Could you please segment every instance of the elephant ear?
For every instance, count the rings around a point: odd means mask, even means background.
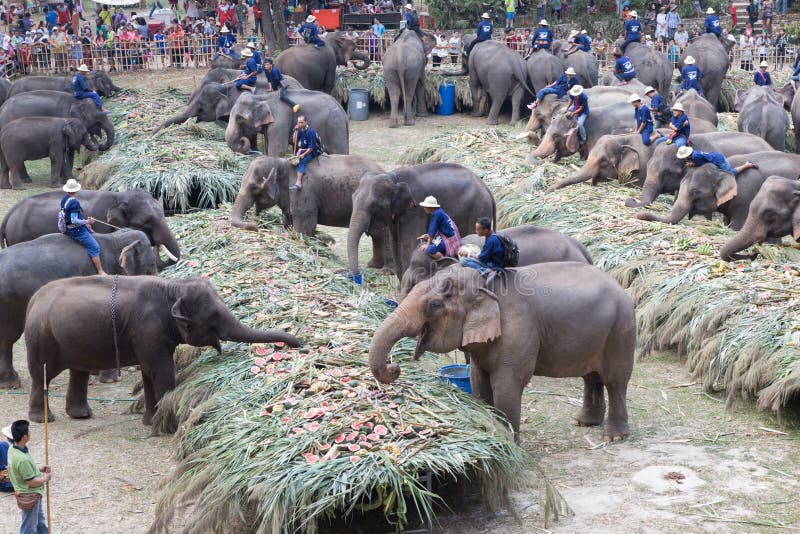
[[[191,321],[187,315],[185,310],[186,304],[183,297],[181,297],[176,300],[171,309],[171,315],[173,319],[173,323],[180,337],[183,342],[188,342],[189,336],[189,328]]]
[[[123,227],[127,226],[129,217],[127,201],[121,201],[114,206],[108,209],[106,218],[108,223]]]
[[[578,152],[580,146],[579,141],[579,136],[577,128],[571,128],[567,133],[565,137],[565,141],[566,147],[569,152],[573,153]]]
[[[734,176],[726,172],[719,171],[719,177],[717,178],[716,197],[716,205],[718,207],[736,197],[738,193],[738,188],[736,180]]]
[[[396,216],[415,206],[416,204],[413,198],[410,188],[406,182],[400,182],[392,186],[392,195],[391,212],[393,216]]]
[[[495,294],[484,288],[479,288],[476,296],[472,301],[467,311],[462,333],[462,347],[466,347],[472,344],[481,344],[489,342],[501,336],[501,325],[499,303]]]
[[[640,160],[638,151],[633,147],[629,145],[624,145],[621,151],[618,169],[620,173],[634,174],[640,172]]]
[[[127,275],[131,276],[143,274],[144,273],[138,272],[138,266],[142,257],[151,244],[138,240],[123,248],[118,259],[121,270]]]
[[[796,241],[800,241],[800,191],[793,191],[792,194],[795,206],[792,217],[793,237]]]
[[[266,178],[262,177],[257,178],[258,183],[260,183],[261,187],[264,188],[268,196],[271,200],[276,201],[279,195],[279,187],[277,174],[274,166]]]
[[[221,94],[218,99],[215,108],[215,115],[217,119],[222,119],[225,117],[229,116],[231,110],[231,106],[226,95]]]
[[[737,112],[741,112],[742,104],[747,93],[747,91],[745,90],[740,89],[736,91],[736,96],[735,100],[734,109]]]
[[[254,123],[255,128],[261,128],[269,125],[274,122],[273,115],[269,106],[265,104],[263,105],[255,106],[252,115]]]
[[[75,127],[75,124],[68,120],[65,120],[62,129],[62,133],[66,141],[66,146],[70,147],[75,146],[80,144],[81,137],[79,137],[78,133]]]

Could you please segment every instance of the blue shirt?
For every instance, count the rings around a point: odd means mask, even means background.
[[[477,38],[482,41],[490,40],[492,36],[493,26],[489,21],[483,20],[478,23],[476,32],[477,34]]]
[[[498,236],[494,233],[485,238],[486,239],[478,259],[481,263],[490,267],[502,267],[503,264],[504,250],[503,246]]]
[[[8,452],[10,445],[7,440],[0,443],[0,471],[8,469]],[[0,490],[4,491],[9,492],[13,491],[13,486],[10,481],[0,483]]]
[[[672,125],[676,127],[677,131],[677,135],[682,135],[688,139],[690,132],[690,128],[688,116],[684,112],[678,117],[673,116],[670,121]]]
[[[283,76],[277,67],[273,65],[270,69],[263,69],[267,80],[270,84],[273,90],[277,90],[281,85],[281,81],[283,80]]]
[[[259,67],[257,62],[254,57],[250,57],[247,61],[245,66],[243,69],[243,74],[247,75],[248,78],[255,78],[259,71]]]
[[[378,37],[380,37],[385,33],[386,29],[384,25],[382,24],[373,24],[372,27],[373,33]]]
[[[772,81],[769,72],[762,73],[759,69],[754,74],[754,81],[755,85],[760,86],[772,86]]]
[[[706,17],[704,23],[704,27],[705,33],[712,33],[718,36],[720,36],[722,28],[721,29],[720,21],[717,15],[711,14]]]
[[[297,31],[301,36],[306,37],[306,32],[308,32],[308,38],[313,38],[318,36],[318,26],[313,23],[304,22],[298,29]]]
[[[625,28],[626,34],[625,38],[627,42],[640,41],[641,37],[641,25],[639,21],[635,19],[631,19],[625,23]]]
[[[628,80],[632,79],[636,77],[636,72],[631,61],[627,56],[623,55],[615,61],[614,72],[620,74],[624,79]]]
[[[223,34],[225,35],[220,35],[217,39],[217,49],[227,49],[231,48],[236,41],[235,37],[229,33]]]
[[[56,14],[54,9],[50,9],[46,15],[45,18],[48,28],[52,29],[56,24],[57,22],[57,14]]]
[[[549,49],[553,40],[553,31],[548,28],[538,28],[533,34],[532,40],[532,44],[540,48]]]
[[[643,103],[638,109],[635,109],[634,114],[637,129],[644,123],[652,124],[653,121],[650,109]]]
[[[258,72],[260,73],[263,69],[263,60],[260,54],[261,53],[256,50],[252,50],[253,54],[252,58],[256,61],[258,68]]]
[[[414,11],[409,11],[411,12],[406,12],[405,17],[406,28],[412,30],[419,29],[419,22],[417,13]]]
[[[82,218],[82,208],[77,198],[72,198],[65,213],[66,224],[75,226],[78,228],[67,228],[67,233],[72,234],[83,230],[79,227],[85,226],[89,222]],[[65,194],[60,203],[60,207],[63,209],[68,201],[71,197]]]
[[[576,76],[569,77],[568,75],[562,74],[555,82],[553,88],[559,92],[558,95],[560,97],[564,96],[571,88],[578,84],[578,80]]]
[[[707,163],[711,163],[719,168],[728,163],[724,155],[716,152],[705,152],[695,149],[690,156],[692,160],[697,166],[701,166]]]
[[[312,149],[310,154],[314,154],[317,148],[316,139],[316,132],[309,126],[303,131],[303,130],[298,131],[298,148],[305,150],[310,148]]]
[[[587,115],[589,114],[589,109],[588,98],[585,93],[582,93],[576,97],[570,95],[570,103],[567,110],[574,113],[576,110],[581,109],[577,114],[578,116]]]
[[[684,89],[694,89],[699,92],[703,92],[699,81],[702,77],[702,72],[696,65],[692,64],[683,67],[681,71],[682,82],[681,87]]]
[[[580,34],[575,41],[577,45],[578,50],[586,52],[591,52],[591,40],[588,36],[584,34]]]
[[[441,207],[435,210],[431,216],[428,229],[427,234],[433,238],[439,233],[446,237],[451,237],[455,233],[452,226],[451,220]]]
[[[73,76],[72,81],[72,87],[74,95],[76,96],[80,93],[87,92],[91,91],[91,90],[85,77],[82,73],[78,72]]]

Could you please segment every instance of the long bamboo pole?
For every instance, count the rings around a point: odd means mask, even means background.
[[[50,466],[49,459],[49,428],[48,421],[49,417],[48,410],[48,388],[46,364],[45,362],[43,365],[44,370],[43,374],[44,390],[44,414],[45,436],[45,465]],[[50,508],[50,486],[49,481],[46,484],[46,495],[47,517],[47,521],[48,531],[52,533],[52,528]]]

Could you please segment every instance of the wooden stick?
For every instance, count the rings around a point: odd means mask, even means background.
[[[44,414],[45,436],[45,465],[49,466],[49,431],[48,420],[49,416],[48,411],[48,389],[46,363],[43,363],[44,405]],[[47,523],[48,531],[52,532],[50,497],[50,487],[49,480],[46,484]]]

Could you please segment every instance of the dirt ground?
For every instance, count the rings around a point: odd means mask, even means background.
[[[575,515],[544,526],[535,488],[513,494],[516,515],[506,510],[493,513],[478,509],[466,514],[441,516],[438,531],[451,533],[610,532],[767,532],[775,530],[800,531],[800,468],[797,463],[800,432],[797,418],[756,412],[751,401],[741,400],[726,411],[723,396],[705,394],[672,354],[657,354],[638,362],[627,394],[632,436],[625,442],[602,446],[602,429],[571,427],[570,418],[578,409],[582,395],[582,380],[534,378],[524,397],[523,446],[539,456],[543,469],[571,506]],[[51,406],[57,420],[49,425],[50,458],[55,476],[51,488],[53,531],[74,533],[145,532],[151,523],[161,478],[172,469],[170,436],[153,437],[136,415],[125,415],[136,373],[123,371],[124,381],[115,385],[97,384],[90,388],[94,418],[86,420],[69,420],[64,411],[65,373],[51,384]],[[454,128],[480,128],[484,121],[465,116],[420,118],[414,128],[387,129],[388,116],[373,110],[369,121],[351,123],[351,150],[391,167],[403,147]],[[14,348],[14,362],[23,379],[23,390],[0,392],[0,422],[26,417],[29,380],[21,341]],[[200,71],[118,76],[119,85],[159,88],[174,86],[191,88],[204,74]],[[41,162],[30,167],[37,189],[0,192],[0,217],[20,197],[43,190],[48,168]],[[0,496],[0,534],[18,532],[19,516],[12,496]],[[44,462],[43,425],[32,425],[33,457]],[[334,248],[344,261],[344,231],[329,228],[324,230],[338,240]],[[366,238],[362,243],[362,258],[368,258]]]

